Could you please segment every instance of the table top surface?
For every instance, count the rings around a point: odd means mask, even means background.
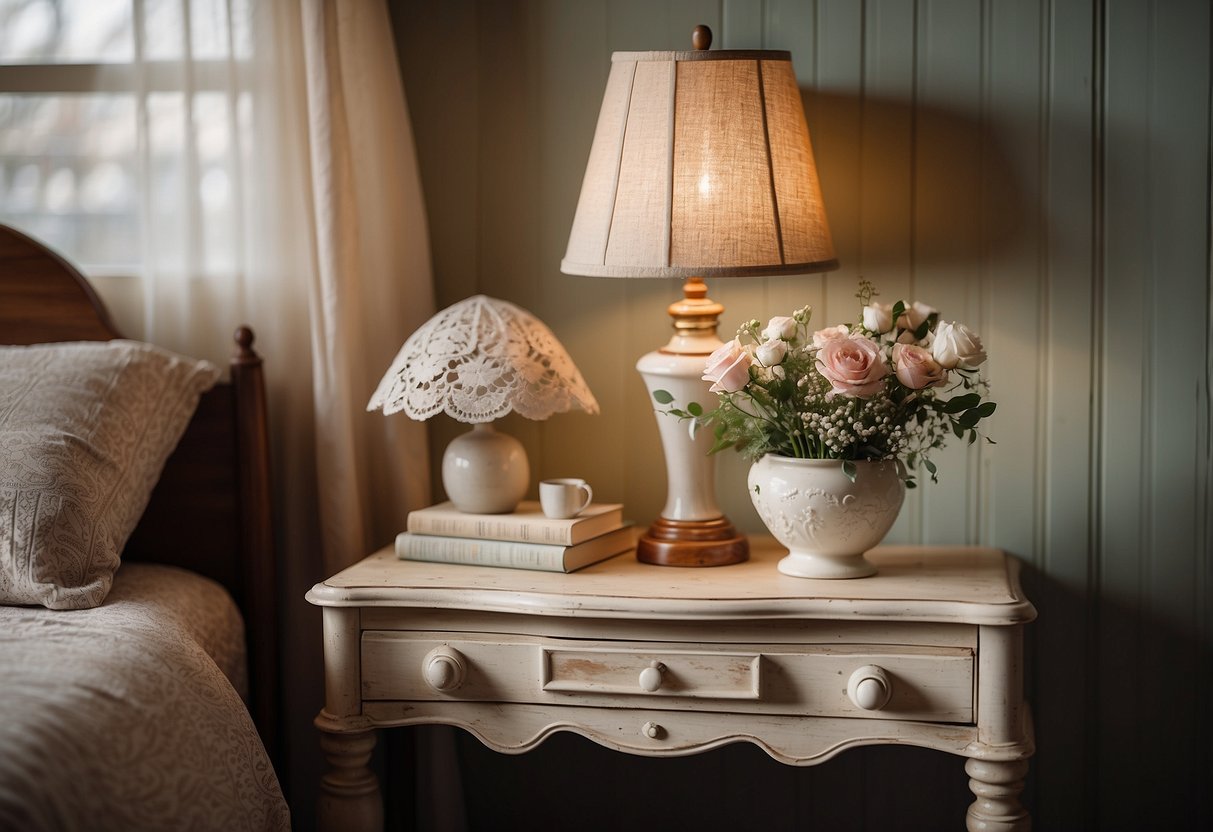
[[[570,574],[398,560],[392,547],[385,548],[312,588],[306,597],[314,605],[344,607],[376,606],[470,610],[565,616],[689,620],[779,618],[930,621],[996,625],[1020,624],[1034,619],[1035,611],[1018,586],[1019,562],[997,549],[941,546],[879,547],[866,555],[880,570],[874,577],[845,580],[817,580],[784,576],[775,566],[786,551],[768,537],[752,537],[750,561],[724,567],[680,568],[641,564],[631,551]]]

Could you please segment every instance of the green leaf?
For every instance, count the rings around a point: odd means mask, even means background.
[[[904,314],[905,310],[904,302],[899,300],[894,305],[892,309],[892,317],[894,328],[899,317]]]
[[[980,419],[981,415],[976,408],[964,412],[958,420],[958,424],[965,429],[973,428]]]
[[[697,417],[702,416],[704,411],[701,405],[696,402],[692,402],[687,405],[687,410],[692,416]]]
[[[794,383],[787,379],[772,381],[768,387],[768,391],[773,398],[782,401],[786,401],[790,399],[795,392],[795,388]]]
[[[994,413],[997,406],[995,402],[985,402],[976,408],[976,410],[982,419],[988,417]]]
[[[978,434],[976,430],[970,430],[969,435],[968,443],[971,445],[977,440]]]
[[[914,332],[914,336],[916,340],[920,340],[924,338],[929,330],[931,322],[927,318]]]
[[[941,412],[947,414],[952,414],[973,408],[980,404],[980,395],[976,393],[972,393],[955,397],[945,402]]]
[[[670,404],[674,399],[673,395],[667,391],[662,389],[658,389],[653,392],[652,396],[659,404]]]
[[[907,489],[912,489],[917,488],[917,483],[912,479],[907,479],[904,484]]]
[[[937,467],[931,460],[924,459],[923,462],[924,467],[933,475],[937,474]]]
[[[958,438],[963,438],[964,430],[957,422],[952,422],[952,427],[954,435]]]
[[[853,483],[855,482],[857,474],[857,468],[853,461],[849,460],[844,460],[842,464],[842,470],[845,476]]]

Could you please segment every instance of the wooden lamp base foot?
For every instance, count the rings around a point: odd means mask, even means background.
[[[637,548],[637,560],[643,563],[666,566],[694,567],[719,566],[745,562],[749,557],[748,538],[738,534],[730,522],[723,516],[715,519],[691,521],[670,520],[660,516],[639,538]]]

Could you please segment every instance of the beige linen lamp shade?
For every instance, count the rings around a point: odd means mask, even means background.
[[[829,270],[837,266],[800,94],[788,51],[712,51],[702,50],[679,52],[615,52],[562,269],[567,274],[614,277],[683,277],[797,274]]]
[[[694,52],[615,52],[561,271],[569,274],[606,277],[685,277],[684,298],[669,307],[675,331],[668,344],[640,358],[636,366],[651,394],[664,390],[681,408],[694,401],[709,411],[717,400],[702,377],[706,358],[722,344],[715,330],[724,307],[708,298],[702,278],[802,274],[837,268],[801,98],[788,51],[709,51],[711,32],[703,25],[693,32]],[[716,566],[747,560],[749,543],[732,526],[714,500],[714,463],[707,455],[712,431],[691,435],[675,417],[658,409],[657,420],[666,459],[668,497],[662,513],[638,539],[638,560],[668,566]]]

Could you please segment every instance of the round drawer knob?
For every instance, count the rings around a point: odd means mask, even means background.
[[[649,721],[642,726],[641,732],[643,736],[653,739],[661,738],[665,730],[659,724]]]
[[[430,651],[423,660],[422,674],[427,684],[436,691],[447,692],[455,690],[462,685],[465,675],[465,661],[463,655],[452,648],[441,646]]]
[[[650,692],[654,692],[661,688],[665,666],[661,663],[653,660],[650,665],[641,672],[639,678],[639,685],[645,691]]]
[[[867,665],[853,672],[848,682],[847,691],[848,696],[855,706],[864,710],[872,711],[879,710],[887,704],[892,694],[892,683],[886,672],[880,667],[873,665]]]

